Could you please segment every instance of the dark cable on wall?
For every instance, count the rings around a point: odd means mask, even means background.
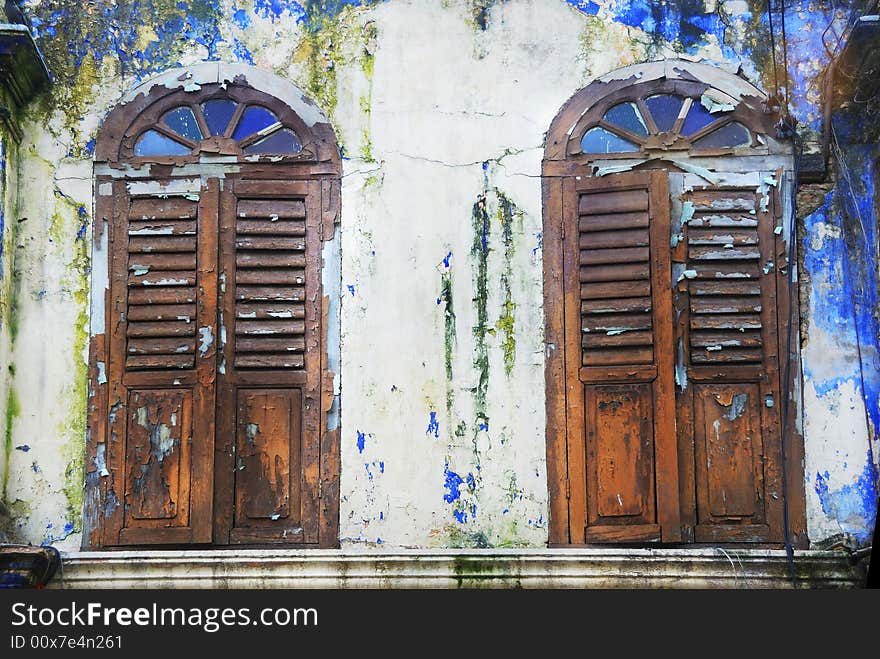
[[[767,11],[770,41],[770,51],[773,65],[774,95],[775,99],[779,99],[779,91],[778,68],[776,53],[776,47],[771,4],[773,0],[768,0],[767,5]]]
[[[791,186],[787,275],[789,305],[786,344],[786,358],[784,370],[784,388],[788,389],[791,380],[792,340],[795,324],[794,311],[796,307],[794,303],[794,273],[796,265],[797,223],[797,193],[803,147],[803,143],[798,134],[790,110],[790,93],[785,26],[785,10],[784,1],[780,4],[782,27],[783,71],[785,78],[785,98],[780,100],[775,32],[772,15],[772,1],[768,0],[767,10],[769,26],[774,75],[775,96],[777,100],[782,102],[782,116],[777,127],[777,137],[781,139],[792,139],[794,144],[793,165],[793,174]],[[786,457],[790,404],[793,391],[787,391],[782,400],[781,441],[782,456],[781,473],[784,543],[788,565],[789,577],[793,588],[797,587],[793,548],[791,537]]]
[[[791,134],[794,145],[793,173],[790,205],[787,284],[789,304],[786,338],[786,357],[783,382],[788,389],[792,378],[791,369],[793,359],[792,344],[797,320],[794,313],[796,306],[794,302],[795,298],[794,274],[797,263],[797,192],[801,158],[803,153],[803,141],[792,127]],[[793,392],[789,391],[783,398],[782,403],[781,441],[782,457],[781,473],[783,508],[783,523],[785,547],[788,562],[789,574],[793,588],[796,588],[796,579],[793,548],[791,540],[786,456],[790,406]]]

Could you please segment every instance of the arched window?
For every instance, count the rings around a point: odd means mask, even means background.
[[[780,386],[780,347],[787,330],[789,305],[783,203],[791,172],[790,148],[775,139],[774,121],[763,94],[747,82],[708,65],[669,61],[630,67],[606,75],[575,95],[559,113],[548,134],[544,160],[545,308],[547,319],[548,452],[551,498],[551,543],[564,544],[615,542],[661,543],[782,543],[782,441],[779,416]],[[796,486],[790,510],[798,511]],[[794,523],[804,525],[801,512]]]
[[[288,83],[240,66],[225,78],[215,64],[184,72],[175,72],[141,86],[109,114],[100,130],[96,148],[95,289],[93,293],[92,400],[89,419],[91,447],[100,475],[94,496],[100,497],[103,514],[90,535],[91,546],[170,544],[290,544],[298,546],[333,546],[338,542],[336,436],[327,426],[328,365],[325,291],[322,279],[322,250],[333,237],[339,181],[339,156],[332,130],[310,102]]]

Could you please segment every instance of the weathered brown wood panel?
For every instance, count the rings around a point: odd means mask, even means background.
[[[323,240],[330,240],[339,221],[339,153],[331,127],[323,121],[307,126],[288,106],[238,81],[204,85],[196,92],[154,86],[145,96],[115,109],[105,121],[96,148],[98,162],[108,171],[95,183],[96,206],[109,232],[107,311],[106,331],[90,344],[90,463],[108,467],[89,471],[89,547],[139,544],[296,542],[329,547],[338,546],[339,420],[329,418],[339,354],[329,367],[323,335],[327,313],[321,278]],[[209,138],[198,144],[185,138],[193,153],[181,156],[136,156],[132,150],[139,135],[149,128],[168,133],[161,117],[183,104],[196,109],[196,120],[205,135],[209,133],[199,108],[202,99],[227,98],[239,104],[224,138]],[[246,106],[253,103],[268,108],[301,139],[303,151],[260,160],[242,154],[241,148],[257,137],[236,144],[227,139]],[[268,428],[253,441],[252,467],[271,459],[253,478],[235,472],[240,417],[260,418],[260,409],[269,410],[254,424]],[[225,161],[201,170],[200,152],[225,154]],[[265,392],[239,410],[239,395],[246,401],[249,391]],[[96,255],[103,226],[96,222]]]
[[[622,518],[637,518],[640,523],[653,523],[656,517],[654,502],[654,479],[652,405],[651,388],[649,384],[634,385],[606,385],[589,387],[586,394],[588,485],[590,507],[588,525],[621,521],[630,523],[635,520]]]
[[[567,180],[564,188],[567,231],[564,238],[566,367],[569,500],[568,510],[572,543],[674,541],[679,537],[678,462],[674,421],[671,356],[672,352],[668,192],[662,172],[639,172],[593,179]]]
[[[781,513],[781,442],[776,401],[779,397],[779,363],[776,323],[777,292],[776,281],[775,216],[769,202],[753,189],[708,186],[685,193],[683,200],[691,205],[693,216],[683,229],[688,247],[686,266],[695,276],[687,282],[687,306],[682,316],[687,319],[689,402],[680,412],[693,420],[693,486],[695,494],[694,539],[698,542],[767,542],[783,540]],[[698,246],[715,241],[709,250]]]
[[[108,351],[109,445],[106,451],[108,469],[113,479],[112,490],[118,502],[105,522],[102,542],[106,545],[200,543],[209,541],[212,507],[214,374],[213,341],[216,329],[216,260],[217,185],[216,181],[177,197],[160,192],[148,194],[130,193],[124,182],[113,183],[117,209],[114,217],[111,268],[110,346]],[[178,234],[176,222],[183,217],[187,222],[185,235]],[[160,250],[152,252],[150,242],[161,237]]]
[[[298,528],[300,507],[299,458],[301,447],[301,396],[299,390],[257,389],[239,389],[237,415],[237,460],[235,474],[236,528],[250,526],[290,526]]]
[[[252,544],[283,543],[318,544],[323,528],[319,532],[318,491],[322,410],[313,398],[319,392],[321,308],[317,305],[320,283],[315,265],[320,263],[320,185],[302,181],[257,181],[237,177],[227,179],[221,205],[220,244],[222,353],[219,383],[218,427],[236,429],[218,443],[214,540],[215,544]]]
[[[128,469],[126,499],[128,506],[126,514],[137,520],[175,520],[169,525],[186,527],[189,522],[189,480],[191,469],[190,447],[192,439],[192,402],[190,392],[170,390],[138,390],[130,391],[126,463]]]

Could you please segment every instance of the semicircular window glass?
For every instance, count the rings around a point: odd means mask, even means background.
[[[285,128],[281,128],[243,148],[244,153],[249,154],[275,154],[296,153],[302,150],[302,146],[298,137],[292,130]]]
[[[694,101],[691,106],[687,114],[681,130],[681,134],[688,136],[693,134],[702,129],[726,115],[716,114],[710,113],[701,103]]]
[[[671,131],[682,109],[684,99],[682,97],[670,94],[659,94],[645,98],[645,102],[650,112],[659,131],[664,132]]]
[[[207,101],[202,104],[202,111],[209,130],[212,136],[224,135],[230,121],[234,114],[238,104],[234,101],[227,99],[217,99]]]
[[[163,118],[163,123],[169,128],[182,136],[194,141],[200,141],[203,137],[201,130],[198,125],[194,112],[190,107],[183,106],[174,109],[165,114]]]
[[[139,157],[160,156],[179,156],[197,153],[199,143],[208,138],[220,138],[226,141],[228,134],[244,155],[293,155],[302,152],[303,148],[299,135],[291,128],[283,125],[275,114],[263,106],[253,105],[242,107],[234,99],[209,99],[200,105],[186,105],[175,107],[163,114],[158,125],[143,132],[138,138],[134,147],[134,155]],[[216,141],[209,150],[216,153]]]
[[[686,96],[670,93],[655,93],[651,95],[617,103],[605,110],[600,120],[589,126],[581,138],[581,152],[585,154],[614,154],[656,149],[670,150],[736,148],[754,146],[755,142],[752,132],[740,122],[730,120],[734,105],[726,103],[707,103],[705,93],[701,96]]]
[[[187,155],[191,153],[191,149],[185,145],[162,134],[155,130],[148,130],[139,137],[134,148],[134,156],[182,155]]]
[[[751,135],[749,131],[745,126],[738,122],[730,122],[705,136],[694,143],[695,148],[729,148],[751,146]]]
[[[601,127],[595,127],[588,130],[584,135],[581,142],[581,150],[586,153],[613,153],[634,152],[639,151],[639,146],[634,143],[619,136]]]
[[[233,139],[238,140],[247,137],[263,130],[277,123],[277,119],[273,113],[266,109],[260,106],[251,106],[246,109],[238,123],[233,134]]]
[[[648,135],[648,129],[635,103],[628,102],[618,104],[609,109],[603,117],[604,121],[628,131],[633,134],[644,137]]]

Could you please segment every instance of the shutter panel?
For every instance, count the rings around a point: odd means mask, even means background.
[[[648,207],[649,191],[646,187],[631,190],[580,194],[578,230],[582,328],[583,366],[654,364],[654,338],[652,323],[650,237]]]
[[[113,478],[104,543],[108,545],[210,542],[211,533],[214,385],[213,318],[216,314],[216,189],[202,193],[197,181],[113,183],[116,202],[111,277],[111,315],[108,383],[110,398],[108,465]]]
[[[142,197],[132,199],[127,212],[128,256],[127,307],[126,311],[127,333],[126,370],[193,369],[195,359],[196,337],[195,323],[196,278],[197,202],[183,197]]]
[[[688,303],[686,329],[687,360],[691,402],[685,409],[693,418],[696,506],[696,542],[768,542],[781,540],[782,495],[779,482],[781,459],[777,410],[779,384],[775,310],[775,222],[770,203],[753,189],[709,187],[689,191],[682,197],[694,213],[685,226]]]
[[[677,461],[672,380],[672,336],[669,241],[668,187],[663,174],[641,172],[591,179],[571,180],[565,190],[566,224],[574,229],[566,232],[566,358],[569,383],[569,459],[572,496],[570,502],[572,543],[679,540]]]
[[[284,544],[313,544],[318,542],[318,513],[317,490],[320,431],[319,386],[320,377],[319,290],[320,237],[319,232],[320,185],[309,181],[246,180],[226,178],[221,221],[221,339],[223,354],[220,369],[218,424],[233,431],[224,436],[218,456],[216,542],[223,544],[265,543]]]
[[[305,330],[305,216],[305,198],[284,199],[238,198],[236,206],[235,247],[235,329],[234,366],[238,369],[300,369],[304,368]]]

